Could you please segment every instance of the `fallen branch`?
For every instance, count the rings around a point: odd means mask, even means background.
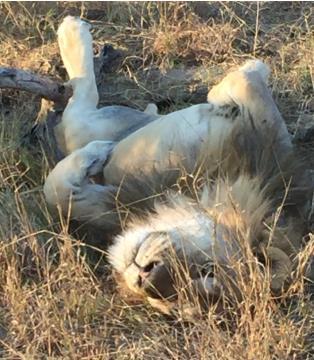
[[[64,85],[45,76],[37,75],[30,72],[18,69],[12,68],[0,68],[0,88],[9,88],[21,90],[30,92],[38,95],[48,100],[52,101],[60,106],[64,108],[72,92],[71,88],[64,86]]]

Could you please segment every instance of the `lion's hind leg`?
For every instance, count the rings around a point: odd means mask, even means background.
[[[223,106],[227,104],[233,104],[238,106],[241,110],[244,119],[249,120],[251,125],[260,130],[264,129],[269,132],[270,128],[278,134],[278,140],[285,146],[291,147],[290,137],[285,123],[277,107],[267,86],[269,71],[268,66],[258,60],[251,60],[243,65],[239,70],[229,73],[219,84],[212,88],[208,95],[208,101],[218,106]]]

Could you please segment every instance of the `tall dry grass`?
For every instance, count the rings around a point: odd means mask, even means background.
[[[20,140],[30,129],[39,105],[39,99],[19,92],[1,90],[0,139],[0,358],[5,359],[150,359],[310,359],[314,357],[314,302],[301,268],[294,274],[292,286],[278,300],[272,297],[266,282],[258,281],[260,274],[252,268],[251,282],[241,282],[243,300],[237,307],[221,315],[198,312],[189,320],[179,307],[176,317],[167,317],[158,313],[149,306],[140,302],[129,303],[127,298],[118,293],[103,253],[70,236],[67,221],[50,217],[42,193],[42,185],[49,169],[46,155],[37,143],[26,143]],[[301,111],[313,112],[311,102],[313,83],[313,42],[311,17],[313,10],[311,3],[261,3],[258,11],[255,3],[141,3],[1,3],[1,23],[0,42],[1,65],[21,67],[63,78],[65,74],[58,53],[55,30],[66,13],[80,14],[93,20],[95,39],[100,43],[108,40],[128,53],[121,71],[135,72],[140,68],[158,66],[163,68],[204,64],[207,68],[219,64],[218,79],[227,68],[255,55],[269,62],[273,70],[272,84],[275,97],[292,130]],[[314,238],[300,256],[302,267],[314,249]]]

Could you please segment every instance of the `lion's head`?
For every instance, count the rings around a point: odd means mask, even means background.
[[[115,239],[115,243],[109,248],[109,259],[123,284],[135,294],[145,297],[155,304],[162,302],[172,305],[182,293],[188,298],[198,298],[200,304],[204,306],[223,301],[230,297],[240,298],[237,282],[240,275],[242,282],[248,261],[255,261],[256,266],[264,267],[260,260],[266,258],[272,273],[271,287],[275,290],[282,288],[291,271],[291,262],[288,255],[282,250],[266,245],[265,234],[269,235],[263,223],[269,208],[269,202],[265,198],[258,179],[241,176],[234,182],[220,181],[203,188],[200,198],[196,199],[180,194],[170,194],[164,204],[157,204],[154,213],[143,220],[134,219],[125,231]],[[242,274],[238,273],[240,265]],[[167,307],[162,310],[169,312]]]

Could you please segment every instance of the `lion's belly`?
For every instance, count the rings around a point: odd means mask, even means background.
[[[158,119],[124,139],[115,147],[111,159],[104,170],[104,177],[107,184],[119,185],[126,175],[150,177],[157,173],[162,173],[166,171],[177,170],[184,167],[187,172],[192,172],[203,144],[211,141],[210,137],[216,137],[223,133],[227,133],[231,123],[223,117],[219,117],[210,113],[212,108],[210,104],[201,104],[167,115]]]

